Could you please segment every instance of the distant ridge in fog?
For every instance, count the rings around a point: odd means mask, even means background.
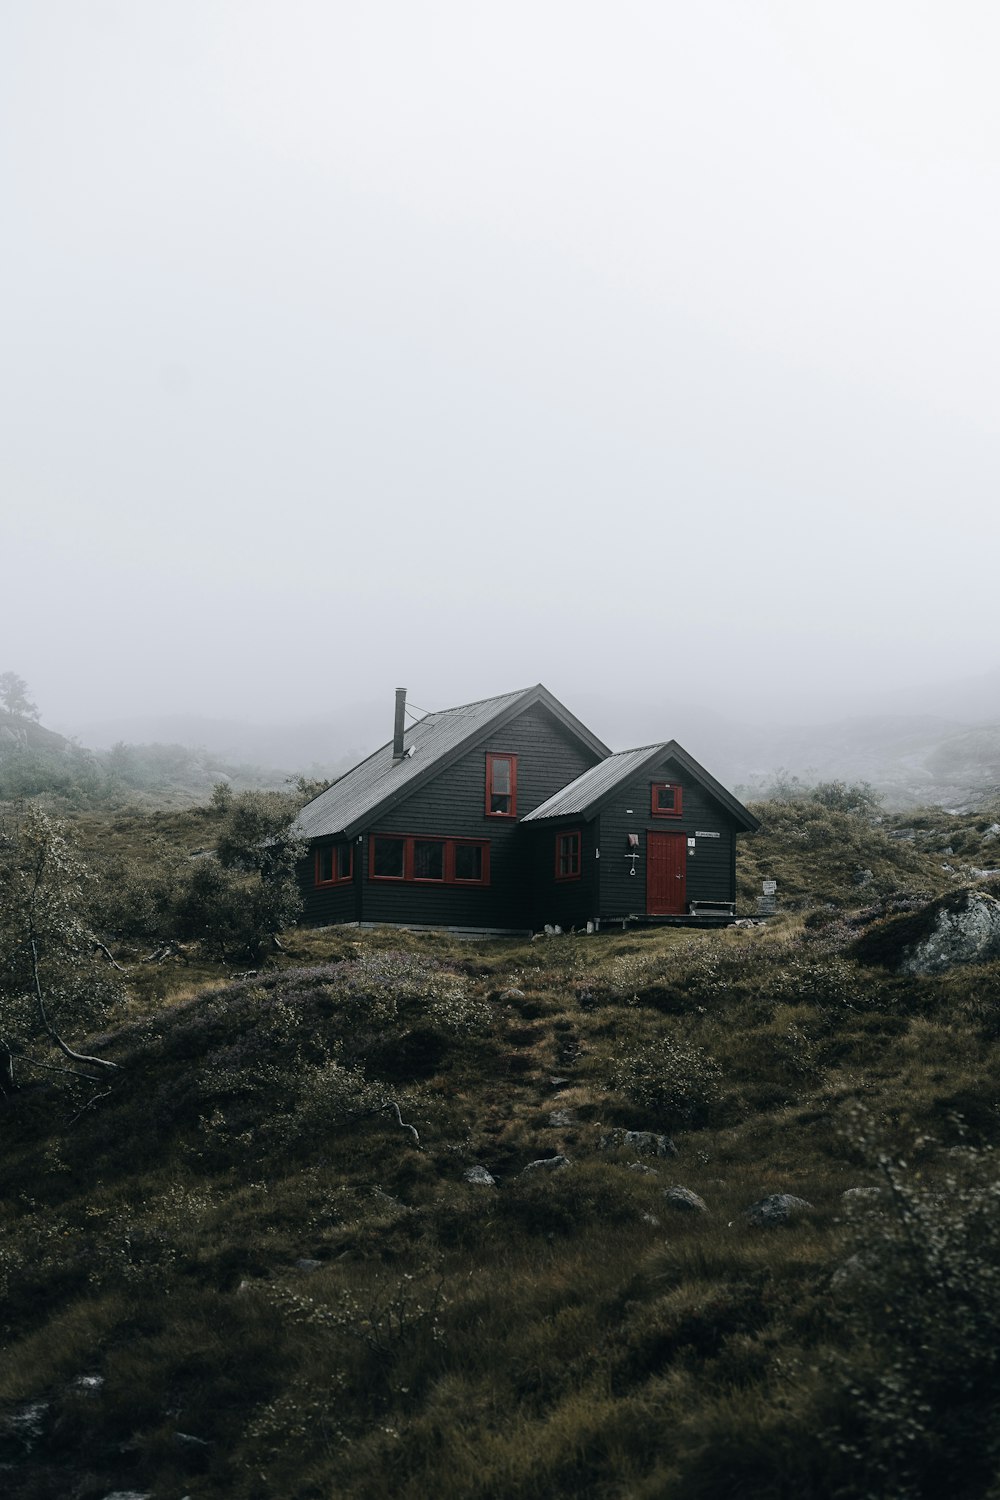
[[[813,717],[821,699],[811,685],[804,685],[801,720],[795,722],[795,706],[786,700],[773,716],[767,713],[767,670],[760,667],[761,694],[755,703],[744,692],[728,706],[725,670],[715,668],[719,708],[680,702],[652,689],[644,699],[616,699],[591,690],[565,702],[616,750],[674,736],[728,786],[763,790],[779,769],[806,782],[836,779],[871,782],[891,807],[903,808],[924,803],[966,808],[1000,795],[1000,671],[919,690],[888,686],[877,707],[860,695],[854,713],[844,713],[844,703],[829,703],[827,721]],[[119,741],[134,744],[157,742],[197,746],[235,762],[291,772],[336,776],[392,737],[392,692],[387,690],[383,700],[343,705],[335,716],[292,724],[268,725],[188,715],[127,717],[71,728],[81,743],[102,750]]]

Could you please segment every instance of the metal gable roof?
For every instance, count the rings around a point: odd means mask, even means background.
[[[607,748],[540,684],[530,688],[427,715],[404,732],[404,759],[394,764],[391,740],[300,810],[294,829],[303,838],[312,839],[343,834],[350,836],[436,774],[493,727],[499,727],[522,710],[540,702],[598,754],[607,755]]]
[[[618,752],[583,773],[570,783],[524,817],[523,822],[584,814],[602,800],[604,796],[635,774],[639,773],[648,762],[662,758],[657,752],[666,750],[666,745],[654,745]]]
[[[674,740],[615,753],[583,774],[524,817],[523,822],[540,821],[569,816],[592,816],[616,788],[645,769],[670,758],[676,762],[730,813],[745,830],[754,832],[760,825],[751,813]]]

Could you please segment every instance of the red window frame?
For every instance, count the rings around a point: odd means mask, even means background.
[[[368,873],[369,879],[376,882],[403,883],[430,885],[486,886],[490,884],[490,841],[480,839],[450,838],[433,835],[410,835],[382,833],[369,836]],[[414,846],[419,843],[437,843],[443,846],[442,877],[414,875]],[[379,839],[403,843],[403,875],[375,874],[376,845]],[[479,878],[469,879],[457,875],[455,854],[458,847],[473,847],[481,850],[481,873]]]
[[[682,788],[680,784],[672,782],[656,782],[651,785],[651,813],[652,817],[671,818],[680,818],[682,814]],[[673,806],[669,809],[658,806],[658,794],[665,790],[671,790],[674,795]]]
[[[555,834],[554,853],[555,858],[554,877],[556,881],[563,881],[579,879],[582,873],[582,836],[579,830],[560,830]]]
[[[314,883],[316,887],[326,887],[348,883],[353,879],[354,868],[353,853],[353,843],[344,841],[321,846],[315,850],[314,865]],[[331,875],[327,878],[323,876],[321,869],[321,858],[328,854],[330,858]],[[340,856],[345,849],[347,853],[347,873],[340,873]]]
[[[487,817],[513,819],[517,817],[517,755],[498,752],[486,752],[485,804],[485,813]],[[510,793],[494,793],[494,763],[502,761],[509,763]],[[494,796],[510,796],[510,808],[506,811],[494,811],[491,806]]]

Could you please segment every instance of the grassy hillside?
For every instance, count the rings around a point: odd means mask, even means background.
[[[44,1081],[6,1101],[0,1251],[6,1359],[0,1369],[0,1449],[5,1495],[98,1500],[117,1488],[158,1497],[550,1497],[810,1497],[987,1495],[1000,1447],[995,1397],[1000,1219],[993,1153],[1000,1131],[995,1080],[1000,1062],[1000,964],[905,981],[852,956],[880,897],[949,887],[956,867],[990,851],[989,822],[911,820],[912,838],[839,812],[815,821],[774,808],[742,857],[747,901],[766,870],[790,907],[767,926],[710,933],[634,932],[475,944],[391,931],[292,931],[273,967],[242,976],[213,964],[143,966],[125,949],[129,993],[95,1045],[121,1069],[99,1099]],[[210,814],[195,813],[154,831],[175,854],[210,843]],[[745,1211],[771,1193],[804,1200],[785,1224],[756,1226]],[[133,857],[153,846],[148,828],[120,825]],[[472,1167],[486,1168],[492,1185],[465,1180]],[[865,888],[851,884],[857,866],[874,872]]]

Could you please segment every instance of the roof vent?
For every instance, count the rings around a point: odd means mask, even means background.
[[[393,765],[400,763],[404,757],[404,740],[406,688],[397,688],[395,694],[395,713],[393,743]]]

